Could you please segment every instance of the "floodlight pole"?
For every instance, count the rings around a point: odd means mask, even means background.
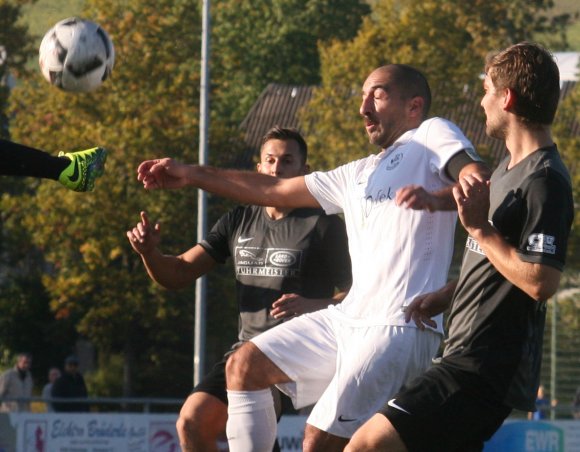
[[[203,0],[202,28],[201,68],[200,91],[200,113],[199,136],[199,165],[207,164],[208,149],[209,111],[209,51],[210,29],[210,0]],[[206,313],[206,276],[198,279],[196,283],[196,291],[194,337],[194,386],[198,384],[205,371]],[[207,195],[205,191],[198,189],[198,209],[197,236],[198,242],[205,238],[207,230],[206,210],[207,206]]]

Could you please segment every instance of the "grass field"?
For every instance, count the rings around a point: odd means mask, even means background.
[[[69,17],[80,15],[85,0],[39,0],[31,5],[27,5],[23,8],[24,12],[24,22],[28,25],[30,33],[36,37],[39,45],[44,33],[53,26],[56,22]]]

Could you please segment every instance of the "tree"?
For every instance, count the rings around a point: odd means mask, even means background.
[[[94,93],[78,95],[58,91],[36,76],[24,79],[13,93],[11,132],[19,141],[52,151],[88,148],[98,144],[109,149],[106,175],[98,181],[95,193],[81,194],[70,192],[50,181],[34,182],[38,187],[20,211],[20,225],[30,233],[31,241],[42,251],[47,267],[42,279],[57,319],[68,319],[74,323],[79,333],[93,342],[102,354],[124,354],[123,395],[175,396],[188,393],[191,383],[188,369],[192,368],[193,289],[179,293],[164,291],[150,282],[137,255],[131,249],[124,232],[139,220],[139,210],[147,210],[165,225],[164,249],[177,254],[195,242],[195,195],[192,191],[145,193],[134,177],[137,164],[144,159],[162,154],[190,161],[197,147],[200,35],[197,2],[185,0],[144,1],[132,0],[121,3],[110,0],[87,1],[85,15],[103,26],[113,38],[117,56],[112,78]],[[172,385],[159,385],[160,377],[172,375]]]
[[[27,28],[19,23],[22,11],[22,6],[30,2],[30,0],[20,0],[14,1],[0,0],[0,137],[7,137],[7,116],[5,115],[9,91],[8,76],[14,77],[26,73],[26,63],[32,54],[33,50]]]
[[[545,13],[553,5],[551,1],[506,0],[494,2],[479,0],[468,2],[457,0],[412,0],[408,1],[387,0],[373,3],[373,12],[366,18],[357,36],[349,42],[335,42],[321,45],[322,84],[315,92],[302,117],[315,159],[313,166],[327,168],[368,154],[371,149],[358,119],[359,93],[366,75],[376,67],[393,62],[413,65],[425,73],[430,82],[433,93],[432,115],[445,115],[466,100],[465,95],[480,85],[479,75],[482,71],[485,57],[490,50],[501,48],[545,30],[548,25]],[[563,27],[563,19],[557,26]]]
[[[268,83],[305,84],[317,84],[320,80],[320,60],[317,43],[333,39],[345,40],[354,37],[361,23],[361,17],[369,12],[366,2],[359,0],[270,0],[258,2],[250,0],[223,0],[213,5],[212,58],[212,88],[216,101],[214,105],[216,118],[236,127],[243,118]]]
[[[576,213],[573,227],[569,241],[568,250],[567,266],[570,273],[575,274],[576,284],[578,283],[578,278],[580,271],[580,216],[578,213],[578,208],[580,197],[580,166],[578,162],[580,161],[580,83],[576,82],[575,87],[561,103],[556,116],[553,129],[554,139],[563,158],[570,172],[572,180],[573,196],[575,201]]]

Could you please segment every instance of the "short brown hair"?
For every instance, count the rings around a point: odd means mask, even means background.
[[[502,89],[510,89],[515,93],[516,97],[514,108],[514,113],[530,124],[551,125],[554,119],[560,96],[560,85],[559,70],[550,52],[537,44],[528,42],[522,42],[511,46],[504,50],[488,57],[485,67],[485,72],[490,78],[495,88]]]
[[[306,163],[308,151],[306,142],[298,130],[294,128],[286,128],[278,126],[274,126],[266,132],[266,133],[262,138],[260,152],[265,143],[269,141],[274,139],[283,141],[287,141],[294,140],[298,145],[300,154],[303,160],[303,163]]]

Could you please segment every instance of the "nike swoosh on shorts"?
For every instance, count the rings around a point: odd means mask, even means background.
[[[405,413],[411,415],[411,413],[403,408],[397,404],[395,402],[396,399],[392,399],[387,402],[388,406],[389,406]]]
[[[342,415],[341,414],[338,418],[338,421],[341,422],[352,422],[357,420],[357,418],[346,418]]]

